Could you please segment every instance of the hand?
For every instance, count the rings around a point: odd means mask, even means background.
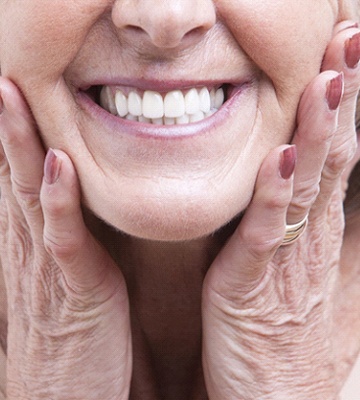
[[[8,316],[7,400],[30,399],[88,399],[128,399],[132,364],[132,356],[128,299],[126,287],[122,274],[115,263],[100,244],[91,236],[84,223],[81,212],[79,183],[72,162],[66,154],[59,150],[48,150],[46,157],[29,110],[15,85],[8,80],[0,77],[0,92],[4,105],[0,120],[1,159],[0,247],[1,260],[7,288]]]
[[[349,28],[349,23],[338,24],[324,59],[323,71],[309,86],[302,97],[298,112],[298,125],[293,141],[297,149],[297,159],[294,176],[290,176],[295,162],[294,148],[287,145],[274,149],[264,161],[259,172],[253,198],[236,231],[214,261],[205,279],[203,293],[203,362],[206,384],[210,399],[335,399],[345,378],[337,369],[338,357],[334,350],[337,331],[334,325],[336,297],[334,293],[338,283],[341,246],[344,228],[342,201],[344,195],[340,177],[355,153],[356,143],[354,112],[360,81],[360,67],[351,68],[360,57],[359,44],[352,40],[355,45],[350,54],[349,39],[360,32],[354,27]],[[302,237],[289,246],[282,246],[286,223],[292,224],[300,221],[309,213],[309,223]],[[343,94],[343,78],[345,83]]]

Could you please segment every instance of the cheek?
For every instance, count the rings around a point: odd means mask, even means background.
[[[94,22],[105,10],[109,2],[108,0],[94,0],[90,1],[76,0],[67,1],[51,0],[51,6],[48,0],[14,0],[8,1],[0,0],[0,59],[3,74],[22,84],[22,88],[26,89],[26,85],[32,80],[34,85],[44,77],[48,79],[58,79],[60,74],[74,57],[85,38],[89,28]]]
[[[327,0],[281,1],[267,0],[218,0],[219,10],[239,44],[249,57],[273,82],[280,100],[283,92],[284,98],[288,97],[291,91],[299,92],[319,72],[322,59],[336,20],[334,6]]]

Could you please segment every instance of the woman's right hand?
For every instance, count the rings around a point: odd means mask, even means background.
[[[0,78],[0,93],[4,104],[0,118],[0,139],[2,144],[0,167],[1,200],[0,205],[0,247],[1,261],[6,283],[8,307],[7,368],[7,400],[64,399],[128,399],[132,365],[132,354],[128,298],[125,281],[118,267],[105,250],[90,233],[84,223],[80,203],[80,190],[76,172],[70,159],[63,151],[50,149],[46,156],[30,112],[17,87],[7,79]]]

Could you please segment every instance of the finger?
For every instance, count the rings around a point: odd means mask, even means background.
[[[0,141],[0,198],[3,199],[3,197],[4,191],[8,190],[11,185],[10,168],[6,158],[4,150],[2,145]],[[0,129],[1,131],[1,126]]]
[[[358,93],[360,85],[360,67],[359,63],[360,55],[360,30],[351,28],[342,31],[333,39],[328,48],[327,53],[324,59],[324,68],[331,68],[343,71],[345,79],[344,90],[344,95],[339,108],[338,127],[332,142],[330,150],[323,170],[320,195],[318,201],[320,203],[327,203],[339,181],[340,177],[347,166],[352,160],[357,148],[357,139],[355,127],[355,112],[358,99]]]
[[[39,196],[42,178],[42,170],[44,157],[44,153],[40,139],[37,133],[33,119],[29,110],[19,91],[13,83],[6,79],[0,77],[0,95],[3,103],[2,112],[0,118],[0,138],[8,163],[10,167],[12,188],[14,194],[23,211],[26,218],[32,230],[38,231],[42,229],[42,217],[39,200]]]
[[[287,210],[292,194],[293,173],[296,157],[296,151],[295,146],[281,146],[270,153],[261,166],[258,177],[253,198],[238,227],[229,241],[219,254],[209,275],[215,284],[223,288],[222,293],[229,293],[226,288],[233,288],[240,293],[249,290],[258,284],[265,272],[265,267],[281,244],[285,233],[285,219]]]
[[[114,273],[120,276],[120,271],[114,265],[110,257],[89,232],[83,220],[80,202],[80,188],[76,173],[72,163],[68,156],[63,151],[50,149],[46,157],[44,168],[44,177],[40,195],[44,218],[44,243],[47,251],[55,260],[65,277],[67,283],[74,291],[85,293],[90,291],[94,295],[93,291],[100,287],[108,273]],[[107,290],[113,291],[117,289],[110,285]],[[113,279],[114,283],[120,281]]]
[[[349,130],[353,132],[354,126],[354,115],[356,107],[357,97],[360,85],[360,68],[359,64],[360,54],[360,30],[353,28],[342,30],[330,43],[324,56],[322,70],[329,70],[342,71],[344,75],[344,94],[340,105],[339,120],[339,129],[345,133]]]
[[[10,178],[10,171],[1,143],[0,144],[0,242],[3,249],[5,248],[6,244],[6,236],[8,236],[8,212],[4,194],[5,186],[9,186]]]
[[[300,102],[298,114],[298,126],[292,143],[297,145],[298,158],[294,176],[294,191],[293,198],[288,209],[287,220],[289,224],[295,224],[304,219],[308,213],[319,192],[319,185],[321,178],[321,174],[331,143],[337,125],[338,107],[341,99],[343,88],[343,75],[333,71],[327,71],[319,75],[306,89]]]
[[[11,170],[2,145],[0,141],[0,199],[1,209],[0,216],[5,215],[7,220],[15,220],[19,227],[21,225],[27,227],[28,225],[25,218],[23,213],[14,195],[12,188],[11,175]],[[9,225],[6,229],[2,229],[3,236],[8,236]]]
[[[350,27],[346,29],[340,30],[340,32],[333,37],[327,48],[322,65],[322,71],[333,70],[344,73],[345,81],[345,88],[344,101],[349,97],[353,97],[353,95],[357,93],[359,86],[358,73],[357,69],[360,57],[360,30],[355,27]]]

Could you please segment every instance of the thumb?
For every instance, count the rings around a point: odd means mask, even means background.
[[[67,283],[74,291],[83,293],[98,291],[103,295],[104,285],[106,280],[106,291],[117,291],[119,284],[125,285],[120,271],[106,251],[89,232],[84,222],[80,202],[80,188],[76,173],[72,163],[68,156],[63,151],[50,149],[47,154],[44,167],[44,176],[40,196],[44,217],[44,243],[47,251],[56,261],[63,273]],[[106,279],[108,274],[116,274],[119,279]]]
[[[241,293],[248,292],[255,288],[265,273],[267,265],[282,242],[285,233],[285,229],[287,209],[292,196],[293,174],[296,157],[296,147],[286,145],[273,150],[264,161],[259,172],[253,197],[238,227],[229,241],[221,251],[212,266],[207,277],[211,281],[210,285],[218,291],[227,296],[233,289],[236,296]]]

